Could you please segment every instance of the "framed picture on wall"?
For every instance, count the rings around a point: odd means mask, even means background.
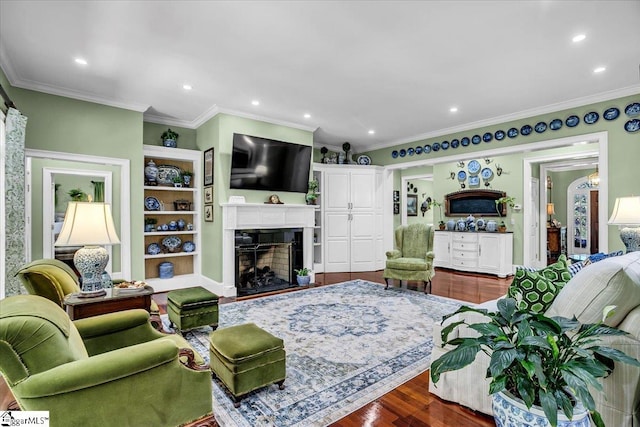
[[[400,192],[398,190],[394,190],[393,193],[393,202],[395,203],[399,203],[400,201]]]
[[[394,215],[396,215],[400,214],[400,204],[398,203],[394,203],[393,206],[393,211]]]
[[[211,186],[207,186],[209,187],[204,187],[204,203],[207,204],[212,204],[213,202],[213,187]]]
[[[213,213],[213,205],[205,205],[204,208],[204,218],[205,222],[213,222],[214,218]]]
[[[407,216],[417,216],[417,195],[413,194],[415,195],[407,195]]]
[[[204,179],[204,186],[213,185],[214,183],[214,148],[210,148],[204,152],[204,171],[203,175]]]

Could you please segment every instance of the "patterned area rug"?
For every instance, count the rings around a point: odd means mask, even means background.
[[[276,336],[283,338],[287,355],[287,376],[284,391],[273,385],[252,393],[242,401],[241,407],[237,409],[216,379],[213,384],[214,413],[221,426],[324,426],[338,420],[428,369],[432,345],[432,325],[440,320],[443,315],[456,310],[462,304],[454,300],[396,288],[386,290],[379,284],[359,280],[220,306],[220,327],[252,322]],[[211,328],[205,327],[185,333],[185,337],[208,362],[208,338]]]

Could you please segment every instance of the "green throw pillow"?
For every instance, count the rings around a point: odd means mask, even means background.
[[[522,299],[523,308],[539,313],[544,312],[548,309],[557,295],[564,286],[571,278],[568,268],[566,257],[562,254],[557,262],[541,270],[533,272],[522,270],[517,270],[514,277],[513,281],[508,290],[508,296],[517,299]]]

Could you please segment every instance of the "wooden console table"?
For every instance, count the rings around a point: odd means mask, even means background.
[[[88,298],[82,298],[75,294],[69,294],[63,301],[67,313],[71,320],[75,320],[102,314],[132,309],[144,309],[150,312],[151,300],[151,296],[154,292],[153,288],[149,286],[145,286],[145,288],[139,291],[123,291],[118,288],[114,288],[106,289],[107,294],[104,296]]]

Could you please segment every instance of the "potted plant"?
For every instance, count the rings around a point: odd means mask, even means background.
[[[145,221],[145,231],[147,232],[151,232],[155,230],[157,222],[157,219],[155,218],[145,218],[144,223]]]
[[[310,283],[310,277],[309,275],[310,271],[308,268],[304,267],[303,268],[294,270],[297,276],[297,283],[300,285],[309,285]]]
[[[182,182],[183,182],[182,176],[176,176],[172,178],[173,184],[174,182],[174,187],[179,188],[183,187],[182,186]]]
[[[311,205],[315,205],[318,195],[317,191],[319,187],[319,182],[315,179],[312,180],[308,182],[308,191],[306,195],[306,200],[307,204]]]
[[[190,187],[191,182],[193,174],[193,172],[189,171],[182,171],[181,176],[182,177],[182,181],[185,187]]]
[[[177,146],[177,140],[179,136],[179,134],[169,128],[168,130],[162,133],[161,137],[163,144],[165,147],[176,148]]]
[[[86,193],[79,188],[75,188],[68,191],[68,195],[70,196],[72,201],[81,201],[86,200]]]
[[[442,329],[443,345],[450,345],[455,347],[431,363],[430,376],[435,386],[442,373],[460,369],[472,363],[481,350],[490,357],[487,378],[491,378],[489,392],[492,396],[494,408],[494,417],[521,412],[536,406],[541,407],[540,415],[529,415],[535,418],[546,418],[551,426],[557,426],[559,416],[576,421],[590,416],[597,427],[605,426],[596,408],[589,387],[602,389],[598,379],[609,375],[613,369],[613,360],[640,366],[640,362],[618,350],[599,344],[597,339],[602,336],[623,335],[628,333],[603,324],[604,320],[613,314],[613,306],[605,307],[602,321],[596,324],[580,324],[577,320],[560,317],[549,318],[543,314],[521,309],[514,298],[498,299],[497,312],[463,306],[451,315],[445,316],[443,320],[460,313],[473,312],[483,314],[486,321],[479,323],[469,323],[465,320],[454,321]],[[449,333],[464,324],[478,333],[476,337],[448,339]],[[518,403],[524,403],[520,412],[501,409],[513,399]],[[496,420],[496,425],[522,425],[522,421],[506,420],[501,424]]]
[[[501,206],[503,205],[512,208],[515,206],[515,197],[509,196],[504,196],[495,200],[496,209],[498,216],[502,218],[502,211]],[[506,232],[506,225],[503,219],[497,227],[499,232]]]
[[[440,230],[444,230],[446,226],[443,220],[442,219],[442,203],[434,200],[430,200],[432,201],[429,204],[429,208],[433,208],[434,206],[438,207],[439,211],[439,216],[440,220],[438,225]]]

